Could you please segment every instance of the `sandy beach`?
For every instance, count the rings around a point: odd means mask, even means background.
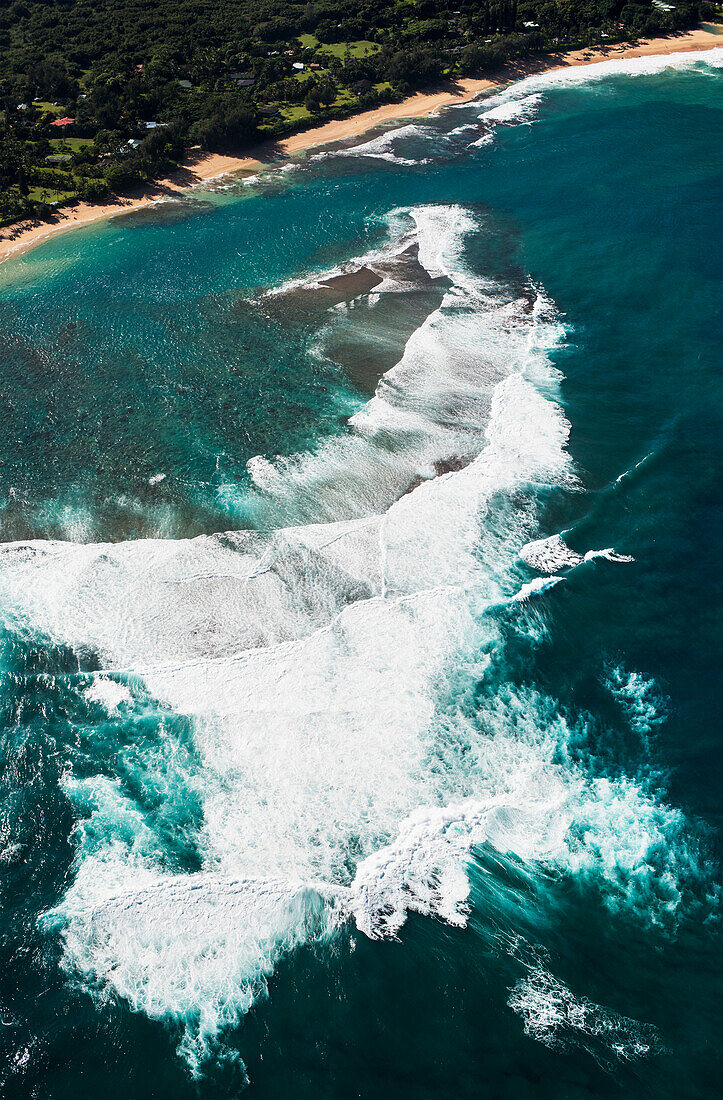
[[[464,78],[441,90],[417,93],[397,103],[389,104],[306,130],[274,144],[262,145],[244,158],[213,154],[192,156],[174,175],[151,186],[135,197],[118,198],[103,204],[78,203],[58,211],[55,222],[24,222],[0,230],[0,262],[30,248],[57,233],[136,210],[210,180],[232,173],[253,172],[309,149],[361,135],[373,128],[385,123],[428,116],[444,107],[465,102],[481,92],[510,82],[535,72],[612,60],[703,50],[723,46],[723,25],[717,34],[709,25],[688,32],[629,45],[623,44],[581,50],[550,57],[514,71],[508,70],[497,79]]]

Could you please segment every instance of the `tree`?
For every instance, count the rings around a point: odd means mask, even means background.
[[[389,79],[404,86],[416,87],[431,83],[441,75],[442,69],[442,60],[433,50],[419,48],[410,50],[399,51],[392,56],[386,70]]]
[[[116,164],[108,166],[105,170],[104,176],[108,189],[113,192],[122,193],[142,183],[142,178],[137,168],[130,164]]]
[[[107,196],[109,190],[108,183],[103,179],[86,179],[82,191],[82,198],[86,201],[92,203],[98,202]]]
[[[312,87],[307,94],[304,100],[304,106],[311,114],[318,113],[321,109],[321,101],[319,91],[316,87]]]
[[[203,148],[213,152],[225,151],[231,148],[239,148],[247,145],[257,138],[258,131],[254,112],[245,103],[239,103],[234,94],[211,96],[206,105],[206,117],[194,124],[190,132],[191,139],[199,144]]]
[[[331,78],[327,77],[317,85],[317,93],[320,103],[326,106],[330,105],[337,99],[337,88],[334,82]]]

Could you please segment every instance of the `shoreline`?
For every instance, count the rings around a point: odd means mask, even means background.
[[[636,45],[620,44],[576,50],[506,72],[500,79],[484,78],[460,78],[450,90],[415,93],[398,103],[388,104],[352,115],[342,120],[332,120],[274,143],[258,146],[254,152],[244,157],[209,154],[189,161],[170,177],[149,186],[138,197],[120,198],[108,203],[92,204],[80,202],[59,212],[57,223],[40,222],[20,223],[0,229],[0,263],[21,254],[58,233],[141,209],[161,200],[178,195],[201,183],[240,172],[257,172],[272,164],[283,163],[284,158],[324,145],[359,136],[384,123],[426,117],[447,106],[465,103],[484,91],[502,87],[533,74],[608,61],[707,50],[723,45],[723,24],[720,33],[701,28],[671,36],[647,40]]]

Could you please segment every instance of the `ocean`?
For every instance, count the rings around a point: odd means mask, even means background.
[[[0,267],[0,369],[4,435],[0,472],[1,751],[0,1092],[9,1098],[347,1098],[406,1100],[637,1098],[713,1100],[721,1083],[720,832],[721,828],[720,651],[723,50],[545,73],[423,120],[320,151],[243,180],[226,177],[174,200],[54,238]]]

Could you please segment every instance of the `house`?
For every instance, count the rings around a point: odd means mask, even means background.
[[[293,62],[292,67],[295,71],[303,71],[305,67],[304,63],[300,62]]]
[[[312,70],[319,70],[322,68],[321,64],[320,64],[316,62],[312,62],[308,67]]]
[[[149,122],[145,122],[144,125],[147,130],[152,130],[158,128],[165,127],[169,124],[164,122],[151,121]]]
[[[141,140],[136,138],[131,138],[121,147],[116,150],[114,154],[109,154],[111,161],[120,157],[129,156],[139,148],[141,144]],[[99,163],[104,163],[103,158],[101,158]]]
[[[45,157],[45,163],[52,165],[59,165],[71,161],[73,157],[69,154],[52,154]]]
[[[372,89],[372,83],[367,79],[361,79],[351,84],[351,90],[357,94],[362,94],[368,92]]]
[[[178,81],[178,82],[181,89],[187,90],[191,90],[193,86],[190,80],[182,79]]]
[[[245,72],[243,73],[234,73],[230,74],[230,79],[239,87],[248,87],[253,86],[256,80],[256,72]]]
[[[280,109],[276,106],[261,106],[259,109],[259,114],[266,118],[272,118],[279,117],[281,114]]]
[[[71,117],[62,117],[64,118],[55,119],[49,124],[54,127],[66,127],[75,123],[75,119]]]

